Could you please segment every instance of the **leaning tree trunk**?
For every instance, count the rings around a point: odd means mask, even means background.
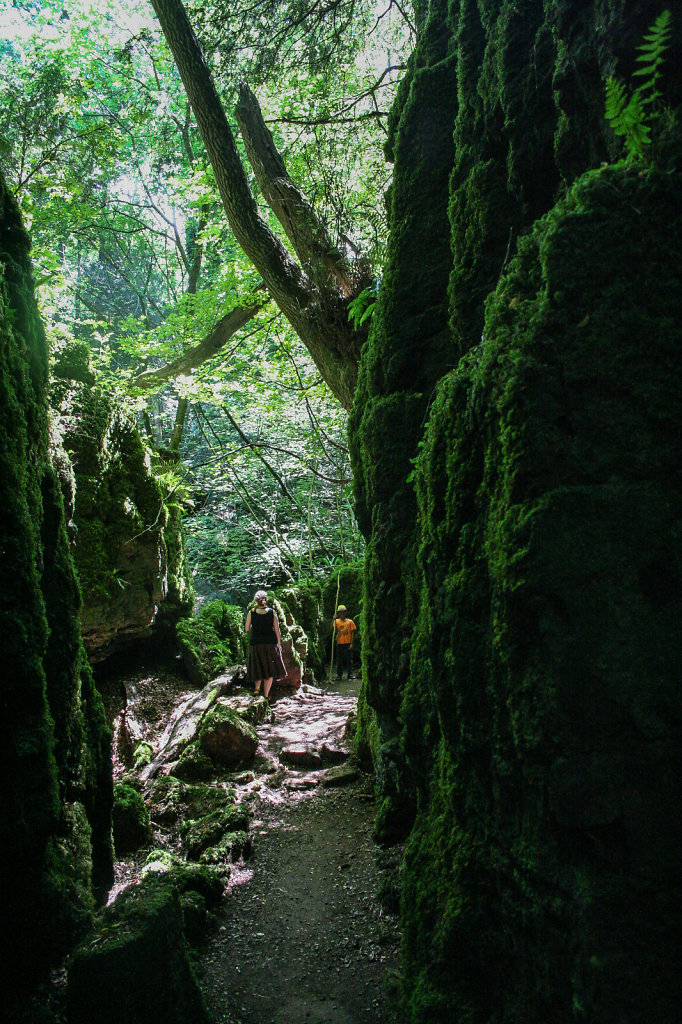
[[[357,380],[357,368],[361,345],[367,333],[353,329],[348,320],[347,303],[352,294],[351,279],[345,271],[340,254],[327,245],[327,238],[315,231],[315,244],[308,243],[306,250],[316,268],[307,274],[293,259],[291,255],[261,217],[248,184],[229,124],[199,44],[180,0],[151,0],[175,60],[198,124],[215,176],[220,196],[231,228],[241,247],[261,275],[268,292],[306,346],[324,379],[343,406],[350,409]],[[295,229],[295,238],[303,239],[302,225],[294,225],[285,217],[283,224],[288,233]],[[360,274],[355,283],[355,294],[367,283]],[[329,284],[324,286],[325,279],[319,268],[326,265]],[[306,230],[314,223],[306,208]]]

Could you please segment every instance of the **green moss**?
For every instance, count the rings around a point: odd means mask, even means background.
[[[195,618],[183,620],[177,626],[177,639],[190,680],[196,685],[203,685],[220,675],[228,666],[245,662],[246,638],[243,629],[243,613],[241,609],[218,600],[204,605]]]
[[[679,321],[678,226],[673,199],[680,167],[675,111],[682,99],[678,46],[663,87],[671,112],[657,152],[661,171],[607,169],[573,182],[615,150],[603,116],[603,76],[629,63],[654,12],[649,3],[606,2],[596,12],[569,4],[430,0],[390,124],[389,151],[395,160],[387,263],[349,425],[358,518],[367,539],[362,627],[364,646],[360,741],[374,755],[379,791],[379,837],[393,840],[416,814],[407,849],[403,899],[406,1020],[416,1021],[639,1020],[651,1016],[646,978],[658,956],[664,977],[653,1016],[673,1020],[677,1011],[671,916],[646,909],[648,891],[657,909],[680,888],[664,813],[680,801],[669,781],[647,838],[637,818],[634,778],[650,777],[656,757],[665,780],[676,779],[671,722],[680,721],[671,690],[666,630],[678,632],[667,614],[678,615],[678,482],[671,447],[679,433],[679,353],[673,354]],[[650,699],[656,688],[666,711],[657,719]],[[644,775],[626,752],[633,742]],[[417,459],[418,500],[410,480]],[[639,957],[640,913],[646,934]]]
[[[151,839],[151,830],[149,813],[141,794],[127,783],[117,783],[114,788],[114,800],[112,820],[114,843],[117,856],[121,857],[136,850]]]
[[[483,1008],[490,1020],[547,1019],[573,1021],[577,1006],[588,1019],[608,1019],[616,1005],[632,1020],[652,1011],[646,978],[657,970],[656,1018],[674,1019],[676,959],[668,944],[673,920],[660,909],[663,892],[679,892],[681,880],[669,816],[682,795],[673,765],[679,698],[676,668],[682,653],[678,631],[682,570],[677,539],[682,533],[682,491],[673,481],[680,430],[678,328],[682,313],[678,255],[665,268],[641,256],[661,250],[663,234],[678,238],[676,184],[669,174],[608,167],[583,177],[528,237],[487,307],[485,345],[440,386],[419,460],[421,606],[403,715],[406,725],[404,743],[418,783],[419,812],[408,846],[403,899],[410,1019],[477,1019]],[[453,959],[459,964],[456,983],[446,980]]]
[[[180,895],[195,893],[201,896],[207,906],[215,907],[223,896],[224,889],[222,873],[209,866],[185,861],[166,850],[153,850],[147,857],[142,873],[144,878],[150,875],[162,875],[165,885],[170,886]]]
[[[248,832],[244,830],[239,830],[223,835],[217,843],[206,848],[201,854],[201,863],[211,865],[223,865],[251,856],[252,846],[251,838]]]
[[[3,764],[0,783],[3,805],[0,870],[11,885],[5,885],[0,908],[5,928],[12,938],[5,955],[6,997],[11,1004],[17,990],[33,985],[41,973],[62,954],[92,914],[93,886],[111,878],[110,767],[107,731],[100,704],[91,691],[91,679],[80,641],[80,596],[70,555],[58,475],[52,467],[47,408],[47,344],[35,303],[29,257],[30,243],[14,201],[0,177],[0,433],[0,498],[3,510],[0,528],[3,574],[0,608],[4,673],[2,733]],[[71,499],[72,483],[61,452],[60,474]]]
[[[87,342],[74,339],[61,338],[52,345],[50,353],[50,373],[52,378],[64,381],[78,381],[89,386],[94,385],[96,380],[92,365],[92,356],[90,347]]]
[[[191,615],[196,598],[191,570],[186,553],[181,512],[177,507],[168,508],[168,517],[163,536],[167,571],[166,578],[166,594],[157,619],[157,625],[162,625],[168,618],[173,625],[179,619]]]
[[[134,760],[134,768],[137,773],[150,764],[153,757],[153,747],[151,743],[143,740],[136,744],[133,752]]]
[[[187,816],[194,819],[199,818],[219,809],[233,806],[235,801],[235,790],[221,785],[208,785],[201,783],[194,784],[182,781],[172,776],[162,776],[153,780],[150,797],[154,820],[166,825],[175,823],[182,816]]]
[[[203,750],[197,741],[192,741],[183,750],[177,762],[171,770],[171,775],[178,779],[189,781],[210,779],[216,773],[216,766]]]
[[[377,760],[380,743],[379,729],[376,714],[367,701],[366,692],[363,688],[359,696],[357,707],[357,721],[354,738],[354,749],[359,762],[366,769],[373,767]]]
[[[185,553],[180,508],[167,501],[152,471],[149,454],[140,436],[134,418],[96,385],[85,346],[79,342],[60,344],[55,353],[55,374],[51,388],[51,403],[56,415],[56,427],[76,466],[76,496],[73,524],[76,563],[84,600],[84,634],[90,655],[99,659],[149,633],[150,625],[172,632],[178,618],[191,612],[195,596]]]
[[[74,1024],[89,1023],[96,1019],[104,1024],[119,1024],[123,1019],[131,1024],[142,1024],[152,1019],[161,1019],[171,1024],[201,1024],[210,1020],[189,962],[183,930],[183,917],[177,889],[164,875],[149,875],[139,885],[127,888],[103,914],[98,928],[76,952],[70,962],[68,992],[68,1019]]]
[[[198,859],[204,851],[219,844],[228,834],[243,831],[248,827],[249,816],[246,809],[238,805],[230,805],[213,810],[208,814],[196,819],[183,822],[180,829],[183,845],[187,852],[188,857],[193,860]]]

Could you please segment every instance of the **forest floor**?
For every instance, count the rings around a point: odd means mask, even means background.
[[[234,874],[220,913],[218,928],[204,948],[199,980],[217,1024],[391,1024],[398,1019],[392,1006],[396,993],[399,940],[397,918],[380,903],[379,888],[382,877],[395,871],[398,859],[397,851],[382,851],[371,841],[375,809],[372,777],[344,768],[338,769],[345,786],[322,786],[319,772],[286,768],[258,778],[252,796],[254,855]],[[301,743],[354,705],[353,683],[337,685],[337,694],[315,695],[315,699],[277,701],[272,722],[261,739],[265,755],[284,738]]]

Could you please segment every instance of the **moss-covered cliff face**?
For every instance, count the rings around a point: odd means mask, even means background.
[[[389,143],[395,164],[395,178],[390,199],[391,230],[388,261],[369,344],[365,348],[349,430],[353,459],[358,520],[367,540],[363,596],[363,663],[369,703],[375,715],[367,714],[367,700],[363,695],[359,743],[376,747],[378,771],[385,782],[379,832],[388,836],[404,832],[411,816],[411,787],[402,773],[396,712],[409,665],[409,614],[406,603],[405,582],[414,571],[414,529],[416,509],[413,485],[407,483],[434,383],[453,364],[454,355],[448,327],[447,283],[451,267],[448,218],[448,179],[454,155],[452,124],[457,111],[456,66],[442,9],[434,8],[426,23],[401,100],[392,118],[399,127]],[[376,718],[382,740],[377,746]]]
[[[407,751],[419,783],[419,812],[408,846],[405,894],[408,976],[415,1019],[450,1019],[454,1008],[466,1020],[675,1020],[679,1010],[680,947],[675,935],[682,884],[680,861],[682,784],[680,664],[682,653],[682,485],[678,447],[681,434],[682,214],[679,203],[682,175],[610,167],[582,178],[524,242],[487,308],[485,344],[440,387],[418,464],[422,600],[404,709]],[[426,721],[433,745],[422,745]]]
[[[406,1016],[410,1022],[670,1021],[679,1013],[680,950],[673,914],[679,903],[680,702],[678,682],[681,575],[682,489],[674,445],[680,433],[679,151],[673,123],[658,149],[659,168],[598,167],[616,151],[602,116],[604,73],[630,74],[637,45],[660,8],[648,2],[430,2],[415,60],[393,115],[392,152],[395,158],[390,257],[361,371],[351,428],[360,517],[367,539],[363,700],[374,710],[363,728],[374,744],[382,796],[377,829],[386,841],[410,831],[403,881]],[[663,86],[671,110],[682,99],[678,30]],[[682,3],[668,5],[681,26]]]
[[[82,628],[84,641],[91,661],[99,661],[149,635],[160,608],[165,625],[192,611],[194,594],[182,538],[181,522],[176,508],[167,508],[133,417],[96,386],[86,344],[75,342],[53,353],[51,399],[61,440],[73,463],[75,478],[75,498],[71,524],[74,555],[83,594]]]
[[[47,405],[47,352],[45,338],[34,300],[28,238],[15,203],[0,178],[0,505],[0,548],[4,581],[0,597],[0,628],[3,640],[3,709],[1,726],[2,866],[3,972],[8,972],[3,991],[10,994],[28,982],[80,932],[93,910],[93,888],[105,888],[111,881],[111,820],[112,788],[108,730],[80,640],[80,595],[69,550],[60,486],[50,458]]]

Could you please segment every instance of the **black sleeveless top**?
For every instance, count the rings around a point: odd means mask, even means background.
[[[274,613],[273,609],[268,609],[265,614],[260,614],[254,610],[251,615],[251,644],[277,644],[277,639],[274,628]]]

